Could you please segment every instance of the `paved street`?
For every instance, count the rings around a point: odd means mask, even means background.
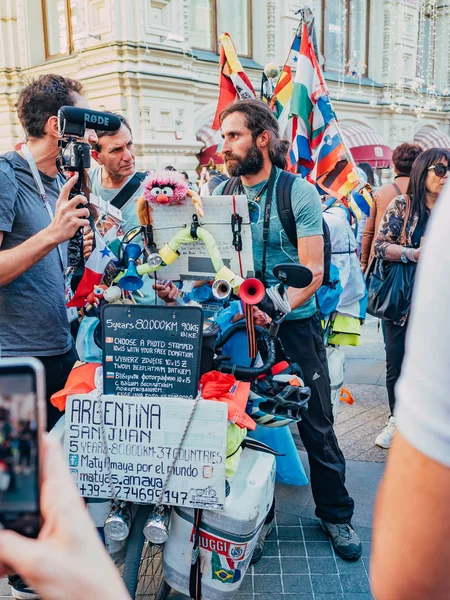
[[[353,523],[361,538],[363,545],[363,558],[356,562],[346,562],[337,557],[328,538],[317,524],[310,487],[295,487],[277,484],[277,527],[266,545],[265,556],[246,576],[238,600],[368,600],[372,598],[368,579],[372,517],[376,490],[382,475],[387,452],[374,446],[374,439],[386,422],[388,415],[387,395],[384,387],[385,375],[384,348],[382,334],[377,329],[377,322],[369,318],[363,329],[363,345],[357,348],[346,348],[347,362],[345,384],[354,396],[355,402],[352,406],[341,403],[336,424],[336,431],[343,451],[347,460],[347,485],[355,501],[355,511]],[[302,450],[300,439],[296,438],[303,464],[307,469],[307,454]]]
[[[347,461],[347,485],[355,501],[355,513],[353,522],[363,542],[363,558],[357,562],[347,563],[336,556],[328,538],[317,524],[314,514],[314,504],[309,486],[295,487],[281,484],[277,485],[277,506],[276,527],[266,546],[264,559],[248,572],[238,596],[238,600],[368,600],[372,598],[368,579],[372,517],[376,490],[382,475],[387,452],[374,446],[374,439],[385,423],[388,415],[387,395],[384,386],[385,369],[382,333],[377,331],[377,321],[370,319],[363,328],[363,345],[358,348],[346,348],[347,361],[345,384],[355,397],[355,403],[351,406],[341,403],[336,425],[337,434]],[[0,580],[0,600],[5,600],[10,597],[6,580]],[[307,471],[307,455],[302,449],[300,440],[296,439],[304,466]],[[173,593],[172,600],[180,600],[186,597]]]

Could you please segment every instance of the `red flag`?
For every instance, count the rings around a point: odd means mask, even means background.
[[[256,98],[256,94],[250,81],[245,73],[236,53],[236,49],[228,33],[223,33],[219,38],[222,43],[219,64],[219,97],[218,104],[212,127],[215,130],[219,130],[220,126],[219,117],[221,112],[237,99]]]

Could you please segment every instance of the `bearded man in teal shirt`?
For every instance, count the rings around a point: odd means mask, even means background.
[[[239,182],[233,192],[246,194],[249,201],[255,270],[261,272],[268,286],[278,283],[271,271],[277,263],[290,262],[308,267],[313,272],[313,280],[308,287],[301,289],[288,288],[288,296],[291,309],[279,330],[279,336],[285,352],[291,361],[299,364],[304,374],[305,384],[311,388],[311,397],[308,409],[298,424],[298,429],[309,458],[312,490],[316,506],[316,513],[322,527],[329,535],[336,551],[345,560],[356,560],[362,553],[361,543],[351,524],[354,503],[345,486],[345,460],[334,433],[329,374],[320,320],[316,310],[315,293],[322,284],[324,264],[322,209],[320,197],[315,187],[300,177],[295,180],[291,194],[291,203],[297,231],[297,248],[292,246],[282,226],[277,212],[276,183],[281,170],[285,168],[288,143],[279,136],[278,122],[266,104],[257,100],[241,100],[227,107],[220,115],[223,143],[222,152],[227,170],[231,177],[239,177]],[[270,176],[275,180],[272,195],[265,266],[263,259],[263,226]],[[271,532],[270,515],[264,527],[255,553],[257,558],[261,557],[265,538]],[[215,189],[214,195],[222,195],[225,183]]]

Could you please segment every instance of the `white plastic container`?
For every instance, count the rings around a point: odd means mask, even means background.
[[[330,377],[331,389],[331,397],[333,412],[334,422],[336,422],[337,415],[342,388],[344,383],[345,363],[345,353],[340,347],[328,346],[326,349]]]
[[[239,466],[231,484],[231,491],[225,502],[225,509],[221,511],[203,511],[200,532],[200,555],[202,578],[202,600],[232,600],[238,591],[247,569],[260,531],[273,501],[275,474],[275,456],[245,448],[242,454]],[[168,585],[189,597],[189,579],[193,544],[192,539],[194,510],[177,507],[172,511],[170,535],[165,545],[163,557],[164,575]]]

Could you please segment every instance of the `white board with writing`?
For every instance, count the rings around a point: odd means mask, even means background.
[[[242,218],[241,228],[242,250],[239,254],[233,246],[233,234],[231,226],[231,217],[234,212],[232,196],[214,196],[202,198],[205,216],[198,220],[214,237],[225,265],[237,274],[241,274],[240,260],[244,278],[254,274],[251,231],[247,199],[245,195],[235,196],[236,206],[235,210]],[[206,247],[201,241],[182,245],[180,249],[180,257],[171,265],[158,270],[156,274],[158,279],[176,280],[185,279],[202,279],[215,276],[215,272]],[[195,209],[190,201],[180,205],[170,206],[157,204],[152,206],[152,211],[155,244],[161,249],[184,225],[190,227]]]
[[[93,394],[68,396],[65,417],[65,438],[64,451],[73,478],[82,496],[89,498],[117,498],[125,501],[145,503],[154,503],[158,500],[169,472],[171,475],[163,499],[163,504],[218,510],[223,510],[225,495],[225,471],[228,411],[226,403],[202,400],[198,403],[182,448],[180,444],[185,426],[189,419],[194,403],[192,399],[130,397],[105,395],[99,398]],[[104,424],[104,436],[102,432],[102,420]],[[104,444],[106,438],[107,452]]]

